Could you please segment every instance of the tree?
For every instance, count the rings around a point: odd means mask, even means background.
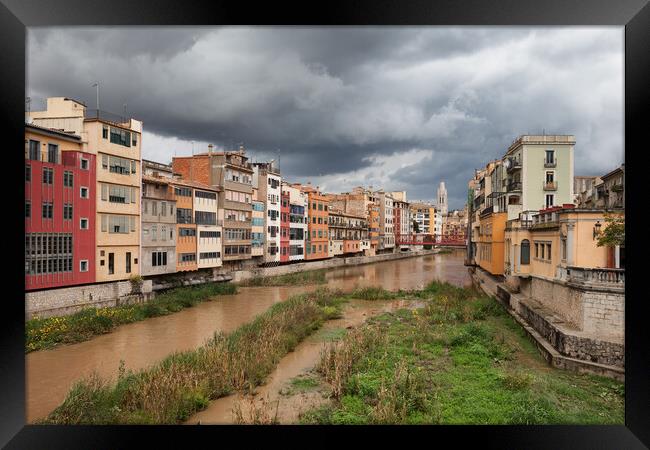
[[[599,247],[604,246],[625,246],[625,220],[624,216],[617,216],[609,214],[605,214],[605,219],[606,225],[603,231],[599,234],[597,244]]]
[[[415,220],[413,220],[413,228],[415,232],[415,233],[419,233],[420,232],[419,227],[419,225],[417,221]]]

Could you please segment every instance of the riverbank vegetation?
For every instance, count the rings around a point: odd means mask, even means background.
[[[330,388],[333,401],[302,416],[301,423],[338,424],[624,424],[624,384],[610,379],[566,371],[549,367],[520,327],[497,302],[474,291],[434,282],[421,291],[411,294],[428,301],[424,308],[387,313],[370,320],[362,327],[350,331],[340,341],[326,345],[317,369],[322,381]]]
[[[254,277],[243,281],[237,284],[242,287],[261,286],[296,286],[314,284],[322,284],[326,283],[326,269],[318,269],[281,275],[265,277]]]
[[[249,392],[261,383],[286,353],[293,350],[300,341],[320,327],[323,321],[340,315],[340,305],[345,299],[339,291],[320,288],[315,291],[295,296],[286,301],[274,305],[267,311],[228,335],[218,333],[203,346],[195,350],[172,354],[152,367],[136,372],[121,370],[116,382],[109,382],[94,375],[75,384],[62,404],[40,423],[61,424],[169,424],[185,421],[194,413],[206,407],[209,401],[235,392]]]
[[[236,286],[231,283],[210,283],[199,286],[193,287],[179,287],[157,295],[154,299],[145,303],[101,308],[88,308],[68,316],[44,318],[35,318],[26,322],[26,352],[51,348],[57,345],[85,341],[97,335],[108,333],[120,325],[169,314],[211,299],[218,295],[232,294],[236,293]]]

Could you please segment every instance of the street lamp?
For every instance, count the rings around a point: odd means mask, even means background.
[[[595,238],[600,235],[601,225],[602,224],[598,221],[597,221],[593,229],[593,239],[597,239]]]

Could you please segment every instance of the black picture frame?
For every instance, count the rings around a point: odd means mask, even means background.
[[[7,129],[5,184],[5,200],[14,212],[3,221],[6,227],[3,243],[16,258],[6,257],[3,272],[3,302],[0,362],[0,444],[10,448],[121,448],[135,446],[136,438],[149,445],[157,441],[165,447],[190,447],[190,440],[200,437],[212,447],[225,444],[227,437],[243,434],[249,438],[255,436],[269,443],[313,445],[312,433],[319,437],[318,444],[339,443],[339,433],[358,434],[367,446],[374,440],[384,442],[390,438],[413,445],[440,446],[443,439],[449,446],[474,441],[483,448],[607,448],[630,449],[650,447],[650,380],[646,299],[642,290],[644,241],[641,235],[642,213],[640,205],[630,200],[632,195],[642,200],[642,156],[647,150],[647,122],[650,105],[650,5],[647,0],[590,1],[572,0],[536,1],[532,0],[394,1],[381,0],[331,1],[316,5],[306,2],[299,4],[272,2],[256,5],[223,1],[179,2],[172,0],[110,0],[0,0],[0,107],[3,128]],[[218,25],[223,24],[310,25],[625,25],[625,115],[627,232],[629,245],[627,250],[626,321],[625,325],[626,369],[625,426],[446,426],[424,427],[335,427],[325,430],[318,427],[213,427],[137,426],[128,427],[52,426],[25,425],[24,304],[24,276],[20,262],[24,251],[20,236],[21,225],[16,226],[10,217],[21,217],[24,199],[12,193],[14,186],[24,186],[20,178],[21,156],[16,150],[24,139],[25,63],[26,27],[68,25]]]

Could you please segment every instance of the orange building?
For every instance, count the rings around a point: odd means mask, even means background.
[[[329,201],[327,196],[321,193],[318,189],[311,186],[300,186],[300,190],[308,194],[308,231],[305,244],[305,260],[313,260],[327,258],[329,257],[328,247],[329,243],[328,234],[329,236],[328,215]]]
[[[493,212],[491,208],[487,208],[480,216],[479,221],[480,225],[477,246],[477,263],[482,268],[493,275],[504,275],[504,246],[505,228],[507,217],[507,212]]]
[[[176,245],[176,260],[177,272],[198,270],[198,266],[196,257],[197,253],[197,227],[193,219],[194,214],[193,209],[193,190],[191,185],[187,181],[177,179],[172,183],[174,187],[174,198],[176,201],[176,234],[177,238]]]

